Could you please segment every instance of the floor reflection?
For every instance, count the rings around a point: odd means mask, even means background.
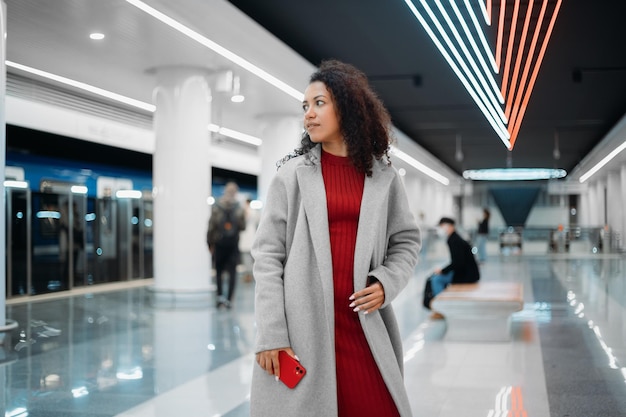
[[[52,301],[7,306],[7,316],[18,321],[20,325],[11,335],[11,349],[7,349],[16,360],[4,366],[4,391],[5,416],[113,416],[147,400],[219,367],[251,351],[253,335],[252,285],[239,287],[238,309],[217,311],[213,308],[178,310],[156,309],[151,307],[149,291],[144,287],[120,292],[92,294]]]

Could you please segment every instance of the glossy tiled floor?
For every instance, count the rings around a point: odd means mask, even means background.
[[[156,309],[151,307],[149,290],[142,287],[113,292],[85,294],[53,300],[8,305],[8,316],[19,321],[20,329],[11,335],[11,343],[0,354],[0,381],[5,417],[116,416],[132,417],[215,416],[239,417],[248,415],[248,393],[253,360],[254,321],[253,316],[253,284],[241,283],[233,310],[197,309]],[[394,303],[404,339],[406,384],[415,417],[507,417],[610,417],[626,417],[626,293],[625,258],[616,255],[594,256],[582,254],[574,256],[548,256],[492,257],[482,266],[483,280],[522,281],[525,289],[525,310],[514,316],[512,341],[503,343],[464,343],[445,341],[445,322],[428,320],[429,313],[419,306],[423,282],[432,266],[442,263],[431,259],[420,266],[408,287]]]

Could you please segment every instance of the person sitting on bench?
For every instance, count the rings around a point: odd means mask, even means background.
[[[453,219],[446,217],[442,217],[439,222],[439,234],[447,238],[447,243],[449,247],[451,259],[451,263],[444,268],[436,268],[431,279],[431,284],[433,297],[442,292],[449,284],[470,283],[476,282],[480,279],[480,275],[478,267],[472,251],[471,245],[464,240],[455,232],[455,223]],[[444,317],[440,314],[435,312],[430,318],[439,319]]]

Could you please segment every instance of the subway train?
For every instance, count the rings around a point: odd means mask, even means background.
[[[7,232],[6,252],[7,260],[7,297],[42,294],[102,283],[153,277],[153,226],[152,175],[149,170],[133,169],[118,166],[7,151],[5,180]],[[224,170],[214,169],[212,183],[214,195],[219,196],[227,180],[239,174]],[[238,182],[242,195],[255,200],[257,193],[254,178]]]

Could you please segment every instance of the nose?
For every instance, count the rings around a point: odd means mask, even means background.
[[[304,116],[305,120],[313,118],[315,115],[315,113],[312,106],[305,111]]]

